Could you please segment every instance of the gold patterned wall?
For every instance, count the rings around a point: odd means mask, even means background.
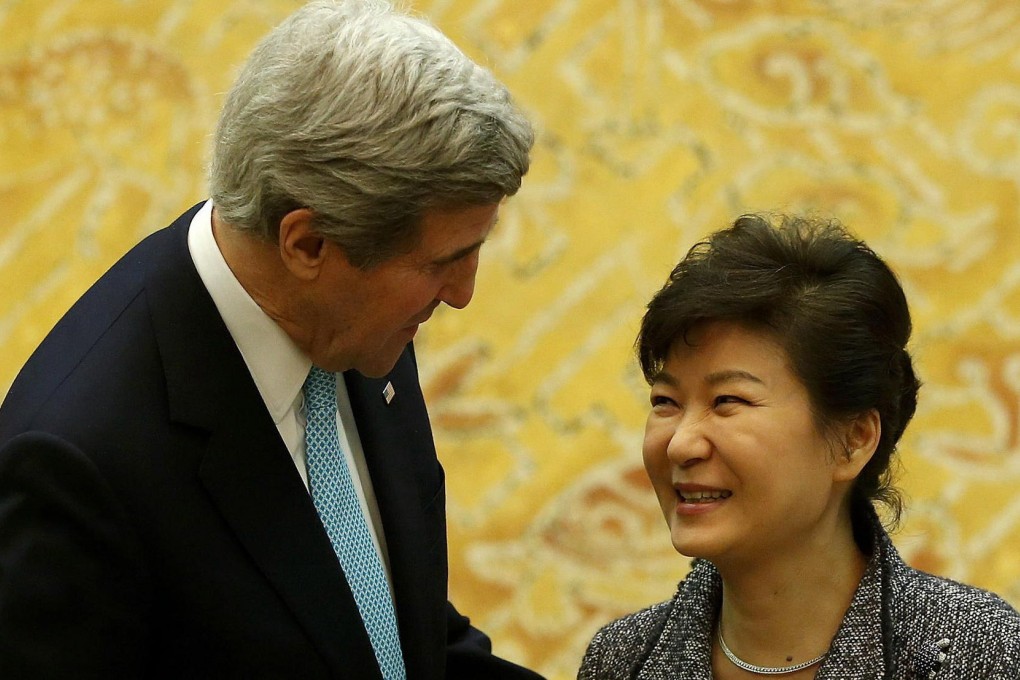
[[[465,312],[440,312],[420,336],[419,355],[442,459],[448,470],[452,591],[455,601],[493,636],[498,651],[558,678],[571,678],[593,630],[612,617],[669,596],[687,566],[674,553],[639,461],[646,395],[630,351],[643,305],[690,243],[748,209],[813,210],[837,215],[868,240],[899,271],[916,315],[914,350],[924,382],[919,412],[901,447],[909,512],[896,542],[914,565],[998,591],[1020,606],[1020,70],[1020,6],[1013,0],[421,0],[415,6],[509,84],[540,130],[532,171],[485,250],[474,303]],[[296,0],[0,0],[0,394],[51,324],[107,266],[137,240],[204,196],[203,166],[208,134],[233,71],[262,33],[299,4]]]

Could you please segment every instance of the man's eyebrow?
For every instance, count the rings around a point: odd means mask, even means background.
[[[448,255],[443,256],[432,261],[432,264],[440,266],[452,263],[468,256],[479,249],[484,244],[486,239],[483,238],[475,243],[460,249]]]
[[[447,255],[438,258],[432,261],[431,265],[440,266],[455,262],[470,255],[481,247],[486,242],[488,238],[499,223],[499,215],[497,215],[485,236],[476,242]]]

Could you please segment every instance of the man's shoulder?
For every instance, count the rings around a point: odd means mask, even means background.
[[[78,404],[74,411],[84,414],[102,406],[104,390],[81,391],[81,385],[90,382],[113,386],[120,374],[135,374],[135,380],[124,379],[125,384],[139,383],[142,369],[152,365],[156,357],[144,291],[148,274],[154,262],[172,255],[174,241],[181,238],[182,229],[186,238],[188,212],[172,225],[150,235],[126,253],[91,286],[55,324],[26,362],[8,392],[0,409],[0,439],[6,439],[31,426],[44,411],[47,404],[61,401],[60,394],[65,393]],[[180,268],[179,252],[177,261],[166,266]]]
[[[65,353],[73,346],[88,347],[119,318],[144,287],[148,274],[161,267],[176,272],[189,261],[186,241],[188,226],[200,204],[190,209],[168,226],[149,234],[124,254],[80,296],[49,332],[29,361],[35,360],[37,356],[55,346]]]

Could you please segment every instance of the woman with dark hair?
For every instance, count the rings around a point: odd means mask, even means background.
[[[652,392],[643,448],[644,462],[678,553],[696,558],[673,599],[615,621],[597,633],[585,656],[578,678],[737,679],[779,674],[791,679],[1020,679],[1020,615],[997,595],[909,568],[899,557],[873,506],[882,504],[891,525],[898,521],[902,504],[889,476],[895,446],[914,412],[919,385],[906,346],[912,329],[907,303],[896,276],[874,252],[836,223],[786,217],[777,228],[762,216],[748,215],[692,248],[648,306],[636,345],[641,366]]]

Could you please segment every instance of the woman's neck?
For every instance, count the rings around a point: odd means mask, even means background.
[[[744,661],[760,666],[787,666],[815,658],[827,650],[841,622],[867,566],[867,560],[854,541],[851,527],[848,523],[824,539],[805,540],[794,549],[777,550],[776,554],[764,555],[735,564],[716,564],[722,576],[723,594],[719,621],[728,647]],[[716,658],[720,654],[716,643]]]

